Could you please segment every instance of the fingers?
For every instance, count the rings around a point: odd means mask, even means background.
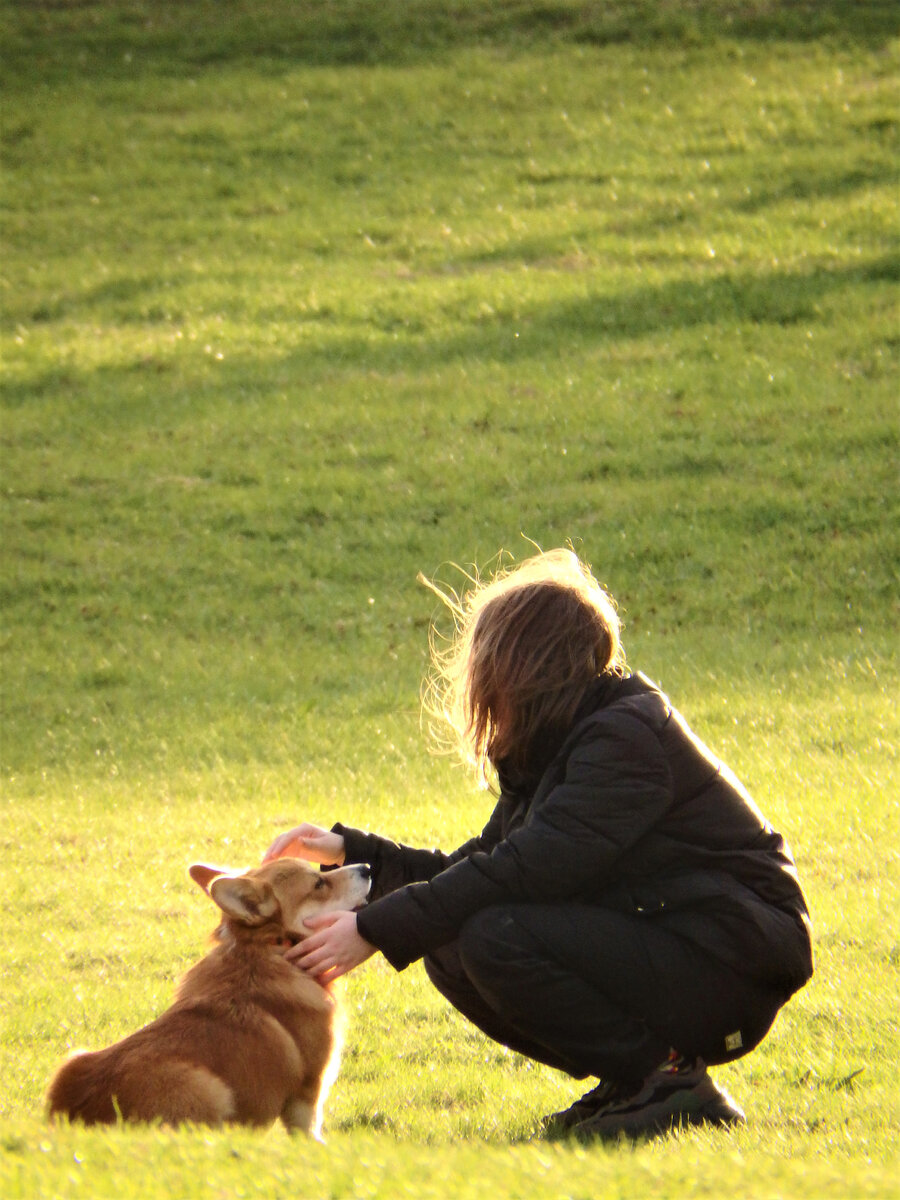
[[[306,918],[303,923],[308,929],[320,929],[329,927],[333,925],[343,917],[354,914],[336,911],[334,912],[320,914]]]
[[[321,934],[323,940],[311,946],[312,938],[306,939],[287,953],[285,957],[301,970],[322,982],[324,976],[338,977],[332,973],[336,970],[342,975],[348,968],[344,965],[336,962],[334,950]]]
[[[292,830],[286,833],[279,835],[271,844],[265,852],[262,858],[263,865],[282,856],[284,850],[296,836],[296,832]]]
[[[304,823],[276,837],[262,858],[263,865],[277,858],[288,856],[331,865],[340,865],[344,860],[344,840],[342,836],[331,831],[306,823]]]
[[[334,957],[334,949],[331,928],[341,917],[348,914],[334,912],[309,918],[303,923],[309,928],[319,929],[319,932],[309,935],[286,952],[285,957],[308,972],[314,965],[319,965],[329,957]]]
[[[331,983],[348,973],[350,969],[337,966],[323,971],[315,976],[317,982],[323,986]]]
[[[336,966],[334,956],[326,945],[313,951],[309,951],[295,960],[296,965],[306,973],[318,977],[327,970],[332,969]]]
[[[312,857],[303,852],[309,847],[310,841],[314,842],[316,834],[321,832],[313,826],[304,823],[279,835],[272,843],[263,856],[263,865],[270,861],[284,856],[289,853],[294,857]]]
[[[320,915],[307,921],[307,926],[316,930],[288,952],[285,957],[301,969],[321,982],[329,981],[347,973],[371,955],[375,948],[360,937],[356,925],[356,915],[351,912],[337,912]]]

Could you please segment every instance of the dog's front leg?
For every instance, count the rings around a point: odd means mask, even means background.
[[[303,1132],[316,1141],[323,1142],[321,1131],[321,1109],[315,1100],[311,1101],[307,1098],[295,1098],[287,1102],[281,1114],[281,1118],[287,1131],[292,1134],[297,1131]]]

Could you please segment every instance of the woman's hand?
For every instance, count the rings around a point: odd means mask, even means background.
[[[325,865],[342,865],[345,857],[345,846],[343,836],[308,823],[304,823],[278,836],[265,853],[262,860],[263,865],[279,857],[294,857]]]
[[[352,970],[374,954],[377,949],[358,934],[356,914],[352,912],[332,912],[309,918],[304,922],[307,928],[314,929],[313,933],[287,952],[285,957],[321,983],[329,983]]]

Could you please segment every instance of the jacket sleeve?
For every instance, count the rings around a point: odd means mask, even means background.
[[[673,801],[672,779],[658,736],[640,719],[622,712],[600,715],[568,750],[561,781],[544,796],[539,791],[524,824],[490,848],[476,849],[422,882],[413,882],[367,907],[358,916],[359,932],[399,969],[455,937],[467,919],[485,907],[502,903],[589,900],[614,881],[617,860],[662,816]]]
[[[436,849],[419,849],[401,844],[384,837],[339,824],[333,825],[333,831],[343,835],[345,843],[345,864],[366,863],[372,868],[372,885],[370,903],[410,883],[429,880],[455,863],[475,853],[488,853],[499,841],[502,824],[501,810],[505,801],[501,800],[481,834],[467,842],[449,854]]]

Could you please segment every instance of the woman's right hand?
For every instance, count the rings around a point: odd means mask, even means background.
[[[265,853],[262,860],[263,864],[282,857],[294,857],[325,865],[342,865],[345,857],[345,845],[343,836],[339,834],[308,823],[303,823],[278,836]]]

